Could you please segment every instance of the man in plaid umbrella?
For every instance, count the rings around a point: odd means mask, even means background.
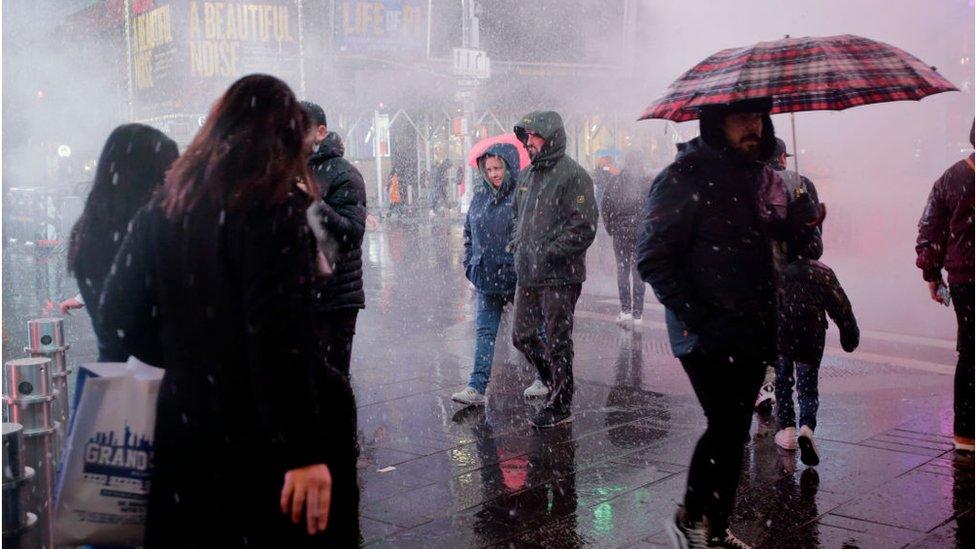
[[[667,527],[674,544],[679,547],[747,547],[728,530],[728,521],[733,511],[745,444],[749,439],[753,405],[768,366],[775,357],[776,316],[775,269],[772,244],[788,238],[793,226],[803,226],[798,221],[816,217],[808,200],[788,201],[783,179],[766,163],[775,154],[775,135],[770,117],[771,99],[763,98],[701,107],[700,136],[680,145],[676,160],[655,179],[644,215],[638,250],[638,269],[666,309],[666,320],[673,353],[678,357],[705,412],[708,425],[692,456],[684,504]]]

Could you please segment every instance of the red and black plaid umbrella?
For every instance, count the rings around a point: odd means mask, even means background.
[[[665,93],[642,113],[640,120],[655,118],[680,122],[699,118],[698,107],[710,104],[726,104],[745,99],[764,97],[773,97],[772,113],[794,112],[814,110],[839,110],[875,103],[922,99],[927,96],[957,89],[934,69],[905,51],[884,43],[852,35],[827,37],[788,38],[770,42],[762,42],[750,47],[723,50],[702,61],[669,86]]]

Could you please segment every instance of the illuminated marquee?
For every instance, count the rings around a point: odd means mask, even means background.
[[[259,72],[278,76],[297,89],[301,79],[301,52],[300,3],[296,0],[218,1],[156,0],[139,4],[129,16],[133,108],[136,119],[148,119],[173,115],[197,116],[206,112],[214,99],[235,79],[247,74]]]

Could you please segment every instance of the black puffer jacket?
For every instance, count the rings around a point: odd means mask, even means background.
[[[519,286],[547,286],[582,283],[586,279],[585,262],[586,251],[595,238],[598,213],[592,180],[585,170],[565,154],[566,136],[562,119],[558,113],[547,111],[527,114],[513,129],[523,143],[528,130],[546,139],[546,143],[529,168],[523,169],[517,181],[514,220],[515,233],[509,248],[514,252]]]
[[[823,263],[808,259],[800,259],[787,266],[782,273],[782,290],[783,302],[779,312],[778,341],[779,353],[793,360],[813,365],[819,365],[824,351],[827,323],[825,313],[838,325],[843,350],[852,352],[859,344],[859,329],[849,300],[833,271]]]
[[[312,215],[327,230],[339,240],[340,246],[333,277],[317,284],[315,309],[320,312],[346,308],[365,308],[365,299],[362,276],[362,243],[365,230],[366,210],[366,193],[364,180],[357,168],[343,157],[344,147],[340,137],[334,132],[329,132],[309,161],[311,171],[322,192],[323,200],[319,201]]]

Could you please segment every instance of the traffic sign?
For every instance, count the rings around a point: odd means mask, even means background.
[[[455,75],[464,76],[471,76],[476,78],[485,79],[490,78],[490,59],[485,51],[462,48],[453,48],[453,67]]]

